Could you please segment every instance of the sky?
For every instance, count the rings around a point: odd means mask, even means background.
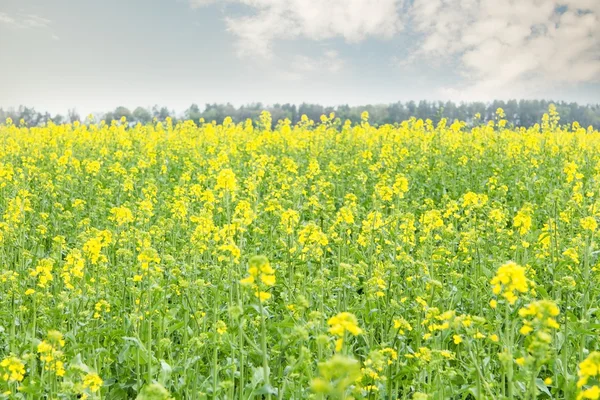
[[[161,105],[180,112],[195,104],[230,102],[237,106],[254,102],[267,104],[312,102],[327,105],[360,105],[415,100],[489,101],[494,99],[533,98],[600,103],[600,0],[101,0],[0,0],[0,107],[33,106],[39,111],[63,113],[72,108],[83,114],[112,110],[119,105],[128,107]]]

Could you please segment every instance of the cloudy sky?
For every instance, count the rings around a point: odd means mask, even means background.
[[[450,99],[461,101],[519,98],[547,98],[588,103],[600,103],[600,0],[102,0],[0,0],[0,108],[23,104],[57,113],[75,107],[82,113],[104,111],[122,104],[129,107],[161,104],[181,112],[192,103],[230,102],[236,105],[252,102],[316,102],[329,105],[379,103],[426,99]]]

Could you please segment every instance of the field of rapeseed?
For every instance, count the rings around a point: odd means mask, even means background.
[[[467,127],[460,122],[410,120],[396,126],[370,126],[367,113],[356,127],[327,115],[316,123],[305,118],[295,127],[287,121],[273,122],[266,112],[256,123],[160,122],[129,127],[127,123],[79,123],[28,128],[9,120],[0,129],[0,399],[249,399],[596,399],[600,398],[598,219],[600,215],[600,133],[577,125],[562,126],[553,108],[531,129],[508,127],[500,109],[494,122]]]

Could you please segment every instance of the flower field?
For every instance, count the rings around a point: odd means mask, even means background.
[[[600,399],[598,219],[600,215],[600,132],[577,125],[564,127],[552,106],[537,126],[528,129],[508,126],[501,108],[489,124],[440,120],[440,124],[413,119],[394,126],[370,126],[366,112],[360,124],[345,123],[331,115],[314,122],[304,118],[296,127],[263,113],[256,123],[162,122],[133,126],[120,122],[53,125],[31,128],[8,120],[0,130],[0,399],[326,399]]]

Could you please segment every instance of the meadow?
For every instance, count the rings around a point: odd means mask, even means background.
[[[538,124],[528,129],[510,126],[500,108],[490,123],[442,121],[438,124],[413,118],[396,125],[371,126],[367,112],[356,125],[330,115],[313,122],[304,116],[298,124],[273,120],[266,111],[255,122],[165,121],[133,126],[122,120],[108,124],[96,121],[28,128],[18,121],[7,120],[0,129],[0,399],[416,399],[600,399],[598,219],[600,215],[600,132],[574,124],[565,127],[553,106]]]

